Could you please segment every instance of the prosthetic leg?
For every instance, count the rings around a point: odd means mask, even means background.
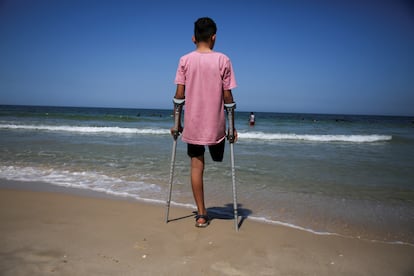
[[[173,139],[174,139],[173,143],[171,161],[170,171],[169,186],[168,198],[166,204],[166,223],[170,222],[169,221],[169,213],[172,191],[173,180],[175,165],[175,160],[177,143],[177,139],[180,133],[181,119],[182,109],[185,102],[185,99],[178,99],[174,98],[173,100],[174,106],[174,127],[172,131]]]

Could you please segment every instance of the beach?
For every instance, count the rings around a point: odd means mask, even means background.
[[[62,188],[29,190],[24,188],[27,183],[2,180],[0,192],[0,275],[388,275],[414,275],[414,246],[369,241],[335,235],[320,235],[284,226],[261,223],[247,219],[242,222],[239,232],[234,229],[233,220],[216,218],[206,229],[195,228],[192,209],[177,207],[171,207],[169,224],[165,222],[165,206],[158,204],[145,203],[132,200],[112,198],[102,193],[82,193],[75,189]],[[49,187],[44,182],[30,187]]]
[[[414,130],[412,117],[277,113],[255,112],[256,120],[254,127],[248,125],[248,112],[237,111],[234,119],[240,137],[234,147],[238,211],[241,227],[237,234],[234,228],[232,186],[229,146],[227,144],[223,162],[213,162],[207,150],[204,180],[206,206],[213,221],[205,230],[194,227],[194,201],[189,181],[189,163],[185,143],[178,140],[171,202],[170,223],[165,223],[165,204],[169,186],[172,140],[169,130],[172,124],[171,110],[105,108],[17,106],[0,106],[0,275],[331,275],[414,275]]]
[[[287,226],[319,234],[335,234],[368,240],[398,243],[414,244],[414,125],[411,117],[255,112],[256,122],[253,127],[248,124],[249,112],[235,111],[235,124],[240,138],[234,147],[237,194],[240,214],[258,222]],[[56,187],[74,188],[84,192],[100,192],[112,196],[146,202],[164,204],[168,190],[172,141],[169,130],[172,124],[171,110],[146,109],[27,106],[0,106],[0,179],[29,183],[29,189],[37,189],[38,183],[44,182]],[[205,175],[205,199],[211,213],[222,216],[232,217],[232,182],[229,146],[226,146],[223,162],[212,162],[207,149]],[[186,153],[186,144],[178,140],[172,194],[172,206],[194,208],[193,196],[189,184],[189,159]]]

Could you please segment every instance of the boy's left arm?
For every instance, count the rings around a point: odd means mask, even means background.
[[[176,138],[183,130],[182,124],[181,121],[181,112],[183,103],[179,106],[179,110],[178,112],[179,114],[176,113],[176,106],[174,103],[174,117],[178,117],[176,118],[174,118],[174,125],[170,130],[172,135]],[[185,85],[179,84],[177,84],[176,92],[174,98],[174,102],[177,100],[184,100],[185,98]]]
[[[174,98],[179,99],[185,99],[185,85],[181,84],[177,84],[176,92]]]

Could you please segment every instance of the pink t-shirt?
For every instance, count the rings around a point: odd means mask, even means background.
[[[217,144],[225,138],[226,129],[226,125],[223,96],[223,90],[230,90],[236,87],[236,82],[230,59],[224,54],[217,52],[209,52],[205,53],[194,51],[180,58],[176,74],[175,83],[185,85],[185,97],[184,128],[182,136],[182,140],[188,143],[200,145],[212,145]]]

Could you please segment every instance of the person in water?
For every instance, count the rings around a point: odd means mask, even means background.
[[[250,126],[254,126],[255,124],[255,114],[252,112],[251,111],[249,118],[249,124]]]

